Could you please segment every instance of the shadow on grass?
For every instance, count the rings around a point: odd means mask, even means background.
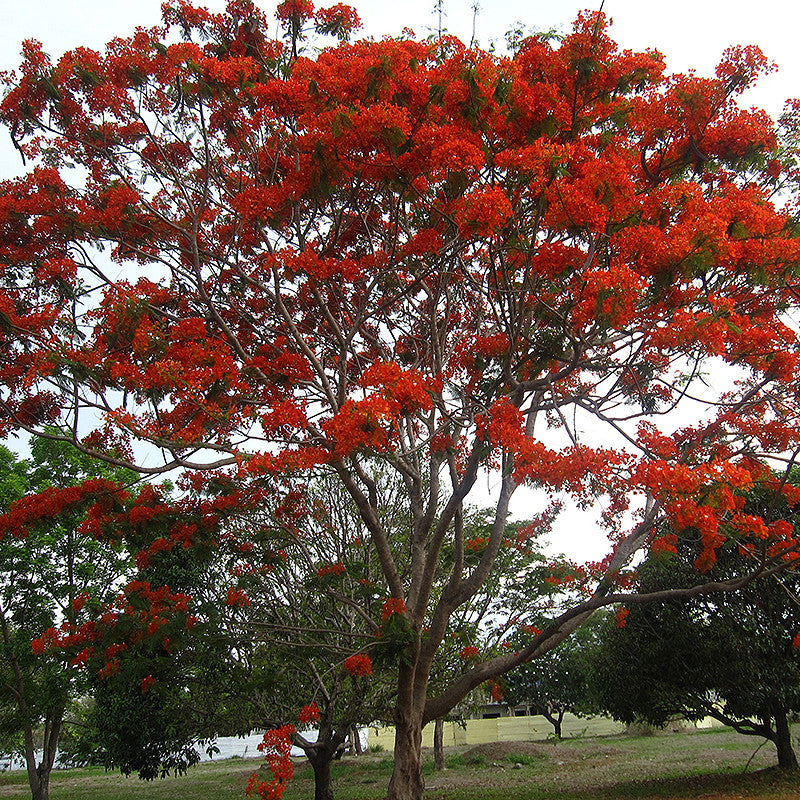
[[[597,800],[687,800],[691,798],[702,798],[706,800],[730,800],[744,798],[782,800],[795,800],[800,797],[800,771],[787,771],[776,768],[770,768],[746,774],[734,773],[699,775],[676,778],[667,778],[627,781],[608,786],[582,789],[550,787],[546,789],[533,784],[505,785],[501,792],[488,787],[452,787],[438,791],[433,785],[425,792],[428,800],[498,800]]]
[[[745,774],[732,773],[701,775],[679,778],[667,778],[624,782],[610,788],[588,793],[574,794],[575,800],[592,798],[596,800],[621,800],[629,798],[713,798],[718,799],[735,797],[770,798],[800,798],[800,772],[782,770],[776,767]]]

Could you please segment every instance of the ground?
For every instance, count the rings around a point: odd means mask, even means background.
[[[701,800],[796,800],[800,795],[800,774],[786,774],[774,768],[774,747],[757,739],[721,730],[647,736],[584,737],[556,744],[545,742],[504,742],[446,750],[447,771],[434,773],[431,752],[426,753],[426,798],[433,800],[626,800],[630,799]],[[96,769],[55,772],[50,800],[243,800],[246,781],[259,764],[253,760],[231,759],[197,766],[184,776],[146,783]],[[340,761],[334,767],[334,785],[337,800],[383,800],[390,773],[391,753],[381,752]],[[30,796],[24,773],[0,773],[0,798],[23,800]],[[295,780],[285,794],[283,800],[305,800],[312,795],[312,774],[307,765],[298,760]]]

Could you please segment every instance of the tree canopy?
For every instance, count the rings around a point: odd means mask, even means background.
[[[8,77],[0,113],[31,169],[0,187],[0,428],[69,440],[98,459],[134,465],[144,476],[182,470],[187,491],[211,487],[186,520],[187,501],[138,503],[136,514],[163,518],[164,532],[149,550],[210,545],[234,509],[268,501],[282,530],[302,541],[309,510],[302,487],[313,472],[336,479],[355,505],[380,569],[383,598],[402,620],[408,641],[397,664],[395,769],[388,795],[395,800],[421,797],[420,728],[455,706],[474,687],[557,645],[597,607],[625,599],[625,567],[657,534],[657,521],[699,532],[698,571],[711,568],[721,543],[736,539],[751,555],[745,573],[771,572],[793,563],[797,542],[791,522],[743,512],[741,497],[798,447],[796,284],[800,247],[795,207],[797,114],[787,116],[783,133],[764,113],[738,107],[736,97],[771,66],[756,46],[730,48],[713,76],[669,75],[659,53],[619,51],[601,14],[584,12],[561,42],[530,36],[508,57],[469,47],[452,37],[345,42],[358,16],[342,4],[315,11],[308,0],[285,0],[276,9],[283,38],[271,38],[269,23],[250,0],[234,0],[218,15],[176,0],[165,5],[163,25],[112,41],[103,53],[77,47],[53,64],[36,42],[26,42],[19,74]],[[586,595],[512,649],[478,660],[448,685],[428,693],[429,673],[453,615],[485,585],[504,546],[512,496],[522,484],[604,509],[601,524],[613,542],[609,557],[570,576]],[[479,544],[467,537],[464,509],[487,471],[493,476],[491,526]],[[111,486],[86,483],[78,494],[95,503],[87,532],[120,526],[120,494]],[[16,504],[0,523],[9,531],[64,508],[65,495]],[[386,508],[376,475],[393,470],[403,488],[395,506]],[[331,35],[343,41],[312,52],[305,37]],[[366,674],[371,644],[351,654]],[[730,588],[748,579],[742,574],[711,588]],[[406,524],[404,535],[395,536],[398,507]]]

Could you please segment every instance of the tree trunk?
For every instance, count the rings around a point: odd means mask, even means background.
[[[561,709],[554,713],[549,709],[545,708],[542,714],[553,727],[554,729],[554,735],[556,740],[561,741],[562,739],[562,724],[564,713]]]
[[[313,769],[315,786],[314,795],[314,800],[334,800],[331,773],[331,765],[336,758],[341,757],[343,749],[343,744],[347,737],[350,726],[345,725],[334,729],[329,723],[326,710],[321,720],[316,741],[311,743],[298,733],[294,736],[293,743],[302,749]]]
[[[350,751],[352,755],[359,756],[363,754],[358,726],[353,725],[348,732]]]
[[[398,710],[395,715],[396,719],[393,772],[388,789],[387,800],[422,800],[424,789],[424,781],[422,771],[421,745],[422,739],[422,713],[402,713]]]
[[[435,720],[434,727],[434,737],[433,741],[434,747],[434,766],[437,771],[441,771],[445,769],[445,764],[443,748],[443,732],[444,720],[440,717]]]
[[[562,739],[562,714],[559,714],[554,721],[554,733],[556,740],[561,741]]]
[[[35,769],[36,780],[31,780],[30,770],[29,773],[29,783],[31,787],[31,794],[32,800],[49,800],[49,783],[51,771],[49,768],[45,768],[45,764],[41,764]]]
[[[791,732],[785,708],[774,711],[775,729],[775,737],[773,740],[776,747],[778,759],[778,766],[785,769],[790,769],[794,770],[798,769],[798,761],[792,746],[791,737]]]
[[[35,762],[35,755],[29,754],[26,746],[26,764],[28,777],[32,800],[49,800],[49,782],[51,770],[44,761],[37,766]]]
[[[330,754],[326,751],[319,751],[313,758],[309,757],[314,773],[315,788],[314,791],[314,800],[333,800],[333,792],[331,776],[331,766],[332,760]]]
[[[36,764],[34,740],[32,728],[27,724],[24,732],[25,746],[25,759],[32,800],[49,800],[49,782],[51,773],[55,760],[62,721],[63,712],[59,710],[53,717],[46,720],[45,725],[43,744],[43,754],[40,764]]]

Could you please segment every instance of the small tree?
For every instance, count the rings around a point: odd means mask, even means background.
[[[573,636],[541,658],[512,670],[504,676],[503,684],[507,700],[513,704],[525,703],[533,713],[545,717],[553,727],[553,734],[557,740],[562,740],[562,724],[565,713],[571,713],[580,716],[592,716],[600,711],[593,697],[590,677],[595,651],[605,634],[602,618],[595,615],[590,622],[578,629]]]
[[[609,622],[599,647],[594,648],[590,673],[592,687],[598,703],[616,718],[629,723],[638,718],[660,727],[676,715],[695,721],[709,716],[744,734],[764,737],[775,744],[779,766],[794,769],[799,765],[791,743],[790,719],[800,708],[800,578],[793,572],[759,578],[736,592],[719,595],[699,595],[692,598],[624,609],[618,618],[621,628]],[[667,533],[655,541],[648,560],[639,569],[638,588],[645,593],[668,586],[698,587],[700,580],[693,565],[700,548],[698,532],[690,527],[679,534]],[[709,576],[720,581],[738,573],[747,557],[734,540],[722,548]],[[785,515],[784,501],[774,494],[751,500],[750,509],[768,517]]]
[[[385,601],[375,584],[371,552],[353,508],[329,481],[318,480],[305,492],[290,491],[270,497],[241,494],[230,481],[219,480],[175,499],[158,487],[147,485],[135,496],[120,499],[112,514],[92,516],[98,535],[114,534],[136,553],[137,572],[111,605],[87,608],[82,620],[65,628],[55,645],[67,661],[81,652],[95,696],[92,737],[101,740],[105,765],[148,779],[174,771],[180,773],[199,759],[194,745],[222,733],[246,733],[255,728],[267,728],[268,761],[276,773],[272,782],[255,780],[250,792],[279,791],[291,766],[287,755],[292,744],[302,749],[314,767],[317,800],[332,799],[330,768],[354,726],[387,717],[389,685],[373,668],[373,663],[391,663],[408,640],[401,607]],[[181,547],[181,538],[191,529],[193,546]],[[373,658],[353,649],[369,644]],[[304,734],[312,726],[316,737]]]

